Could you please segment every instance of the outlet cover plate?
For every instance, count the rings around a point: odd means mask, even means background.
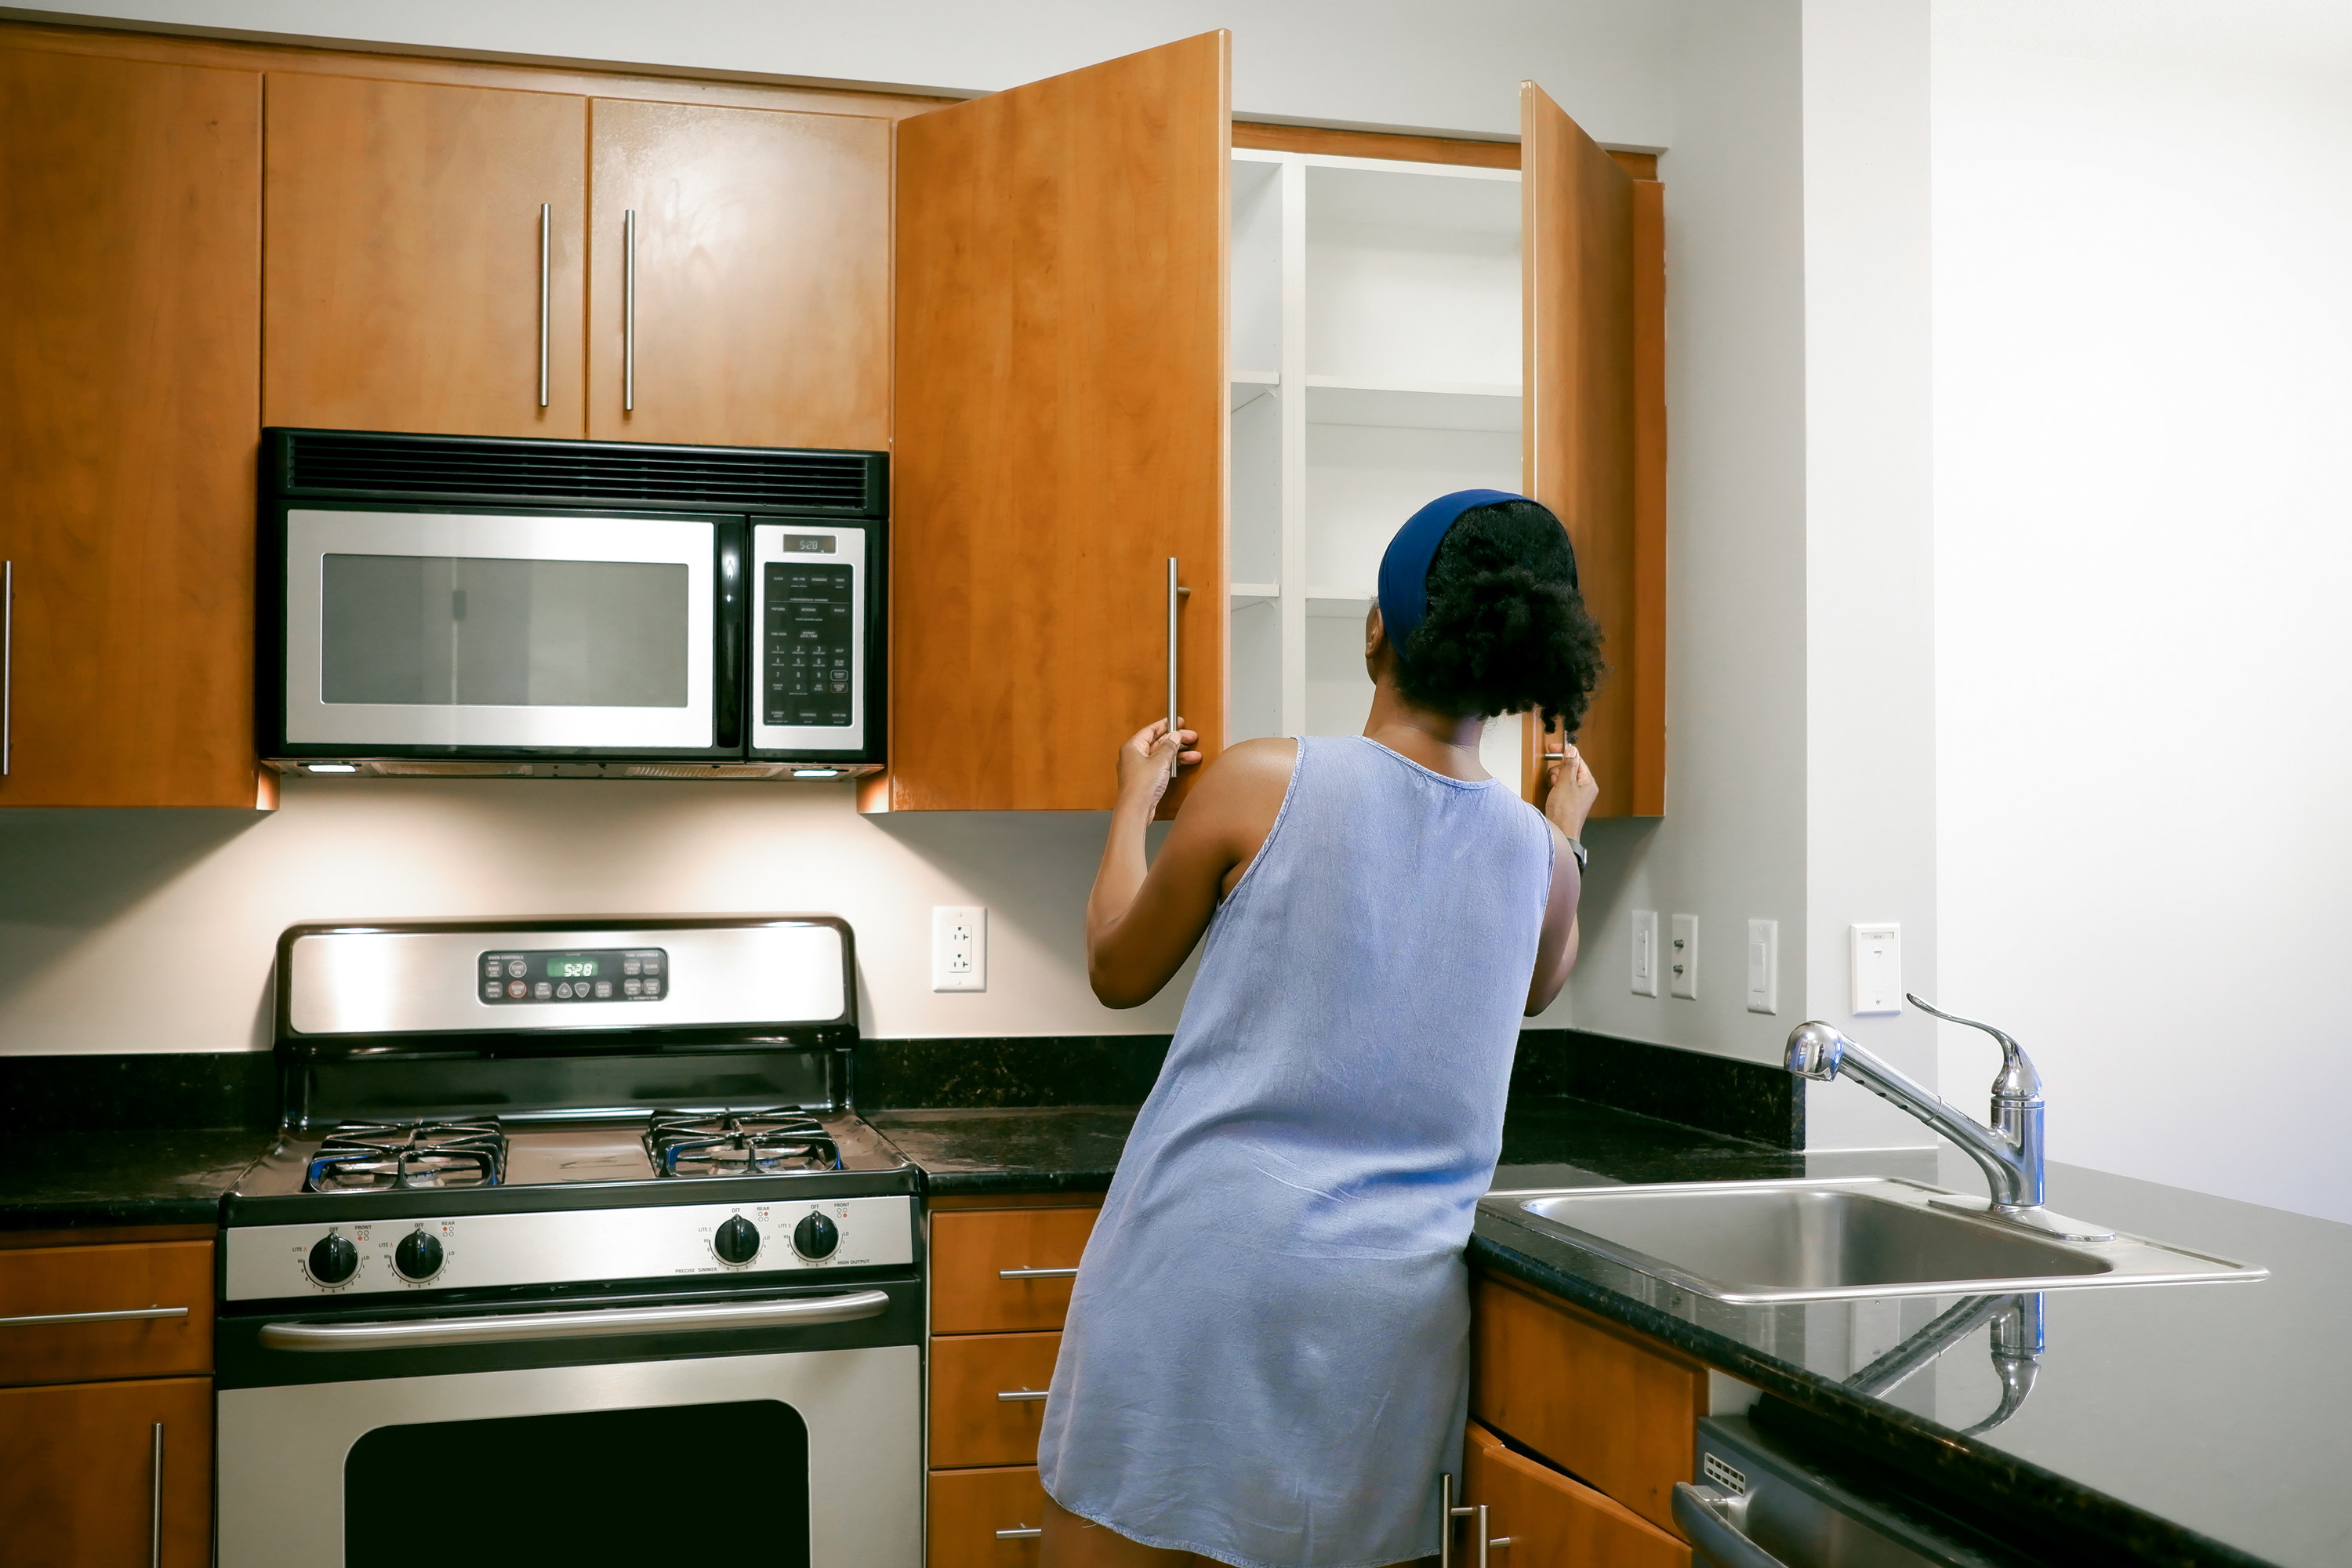
[[[934,992],[981,992],[986,990],[986,909],[980,906],[934,906],[932,912],[931,968]]]

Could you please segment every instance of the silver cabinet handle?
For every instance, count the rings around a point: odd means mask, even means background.
[[[541,216],[539,287],[539,330],[538,405],[543,409],[549,406],[549,374],[550,353],[551,205],[542,203]]]
[[[1441,1542],[1439,1557],[1440,1568],[1453,1568],[1453,1541],[1454,1533],[1454,1522],[1457,1518],[1472,1516],[1475,1510],[1454,1503],[1454,1479],[1451,1473],[1441,1473]]]
[[[1042,1528],[1022,1526],[1013,1529],[994,1531],[994,1536],[998,1541],[1013,1540],[1034,1539],[1042,1536]]]
[[[1043,1401],[1048,1398],[1048,1392],[1025,1389],[1015,1391],[999,1391],[996,1396],[999,1402],[1022,1402]]]
[[[151,1481],[151,1568],[161,1568],[161,1536],[165,1424],[157,1421],[152,1427],[152,1454]]]
[[[1481,1504],[1475,1506],[1474,1524],[1477,1542],[1477,1568],[1490,1568],[1489,1560],[1490,1549],[1497,1547],[1508,1547],[1512,1542],[1512,1537],[1489,1537],[1489,1505]]]
[[[882,1290],[868,1290],[835,1296],[744,1304],[639,1308],[425,1320],[324,1323],[290,1322],[264,1324],[257,1338],[264,1348],[293,1352],[365,1351],[461,1344],[522,1342],[652,1332],[695,1331],[849,1321],[877,1316],[887,1310],[890,1297]]]
[[[175,1319],[185,1319],[191,1314],[187,1307],[152,1307],[144,1309],[106,1310],[0,1317],[0,1328],[73,1323]]]
[[[0,777],[7,777],[10,763],[13,678],[13,560],[0,564]]]
[[[1166,561],[1167,654],[1167,722],[1170,734],[1174,734],[1179,721],[1179,602],[1192,591],[1179,584],[1179,558],[1170,557]]]
[[[1787,1568],[1781,1560],[1757,1545],[1735,1521],[1735,1513],[1743,1523],[1745,1497],[1735,1499],[1712,1487],[1679,1481],[1674,1487],[1671,1502],[1672,1516],[1695,1548],[1695,1568]]]
[[[634,411],[634,381],[636,336],[636,216],[634,209],[625,210],[625,331],[624,352],[624,412]]]
[[[999,1270],[999,1279],[1006,1280],[1075,1278],[1079,1271],[1076,1267],[1066,1268],[1022,1268]]]

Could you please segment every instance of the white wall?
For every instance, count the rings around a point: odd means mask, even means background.
[[[1937,0],[1935,16],[1938,726],[1943,1000],[2016,1033],[2048,1079],[2053,1158],[2352,1221],[2352,1050],[2336,978],[2352,939],[2352,826],[2342,782],[2352,771],[2352,6],[2283,0]],[[1945,1091],[1973,1103],[1995,1060],[1980,1036],[1946,1030]]]
[[[821,0],[680,0],[663,5],[616,0],[351,0],[329,7],[311,0],[85,0],[41,9],[0,8],[0,15],[44,14],[280,37],[896,85],[956,92],[991,91],[1223,26],[1234,31],[1233,100],[1237,111],[1320,121],[1517,136],[1518,81],[1534,77],[1594,135],[1622,145],[1664,146],[1671,116],[1663,81],[1673,11],[1636,0],[1481,0],[1465,6],[1402,0],[1256,0],[1244,7],[1217,0],[898,0],[889,5]]]
[[[380,780],[289,778],[278,813],[23,811],[0,816],[0,1044],[5,1053],[236,1050],[268,1046],[273,944],[287,925],[318,919],[765,911],[839,913],[856,931],[864,1031],[877,1037],[1171,1031],[1189,973],[1149,1006],[1120,1014],[1100,1007],[1086,985],[1081,919],[1105,821],[1095,814],[856,815],[849,787],[602,781]],[[988,991],[936,994],[929,984],[929,908],[940,902],[989,907]]]

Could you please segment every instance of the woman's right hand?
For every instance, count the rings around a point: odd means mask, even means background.
[[[1580,840],[1585,821],[1597,798],[1599,784],[1575,746],[1563,745],[1562,756],[1547,763],[1548,794],[1544,808],[1545,816],[1568,838]]]
[[[1166,720],[1156,721],[1135,733],[1122,745],[1117,757],[1119,802],[1139,801],[1147,811],[1155,811],[1179,767],[1199,764],[1202,753],[1192,748],[1199,740],[1196,731],[1180,728],[1171,738]]]

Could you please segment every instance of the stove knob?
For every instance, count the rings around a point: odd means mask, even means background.
[[[811,1212],[798,1223],[793,1234],[793,1247],[800,1255],[809,1259],[820,1259],[832,1256],[839,1243],[839,1231],[834,1221],[820,1213]]]
[[[325,1285],[338,1285],[348,1281],[355,1273],[360,1260],[358,1250],[352,1242],[331,1232],[315,1244],[308,1255],[309,1272],[314,1281]]]
[[[444,1263],[444,1248],[438,1239],[420,1229],[410,1233],[396,1244],[394,1253],[394,1267],[402,1278],[413,1282],[424,1281],[437,1274]]]
[[[738,1265],[751,1262],[757,1255],[761,1247],[761,1238],[755,1225],[738,1215],[718,1226],[713,1237],[714,1250],[722,1262]]]

